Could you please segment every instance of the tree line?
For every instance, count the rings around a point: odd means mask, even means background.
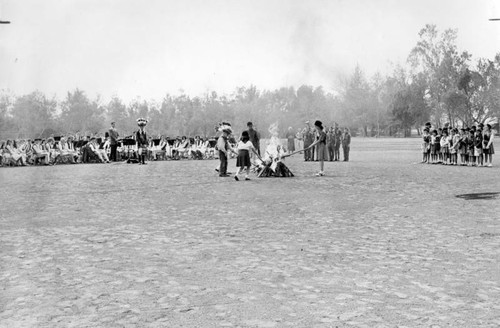
[[[472,59],[472,55],[466,51],[459,51],[456,44],[457,31],[450,29],[440,32],[435,25],[426,25],[419,33],[419,40],[410,53],[405,66],[396,66],[391,74],[384,75],[378,73],[369,78],[358,65],[348,77],[331,76],[338,86],[335,92],[327,92],[320,86],[283,87],[275,90],[260,90],[255,86],[238,87],[230,95],[220,95],[214,92],[195,97],[183,94],[175,96],[167,94],[160,101],[137,98],[127,104],[116,96],[106,103],[99,96],[91,100],[83,90],[78,89],[68,92],[62,101],[37,91],[19,97],[4,90],[0,94],[0,138],[42,138],[50,136],[72,134],[89,135],[100,133],[109,126],[109,122],[115,121],[121,132],[130,133],[136,129],[136,118],[141,117],[149,118],[148,131],[153,134],[211,136],[215,134],[215,125],[222,120],[231,122],[236,131],[244,130],[247,121],[251,121],[263,131],[272,123],[278,122],[283,132],[290,126],[295,128],[303,126],[305,120],[320,118],[328,127],[337,122],[364,136],[387,135],[409,136],[412,128],[418,128],[430,120],[436,127],[448,122],[453,126],[471,125],[500,115],[500,52],[492,59]]]

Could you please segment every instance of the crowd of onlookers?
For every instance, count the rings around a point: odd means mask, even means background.
[[[341,161],[341,154],[340,150],[342,149],[343,161],[349,161],[349,156],[351,140],[351,135],[348,128],[340,128],[336,122],[333,126],[325,127],[326,137],[326,144],[324,157],[325,161]],[[304,149],[313,144],[317,137],[317,132],[307,121],[304,128],[300,128],[295,131],[290,126],[286,134],[288,151],[292,152],[296,150]],[[314,147],[304,152],[304,161],[318,161],[318,154],[317,147]]]
[[[54,165],[59,164],[94,163],[108,163],[112,160],[117,161],[127,160],[133,163],[137,158],[137,144],[133,136],[117,140],[116,148],[112,148],[110,138],[106,136],[77,138],[70,136],[66,137],[50,137],[46,139],[28,139],[0,141],[0,166]],[[179,137],[172,139],[162,136],[156,138],[149,138],[147,160],[214,159],[217,155],[215,148],[216,140],[212,138],[204,138],[197,136],[193,138]]]
[[[431,123],[427,123],[423,130],[422,151],[423,156],[422,163],[433,164],[470,166],[476,166],[480,167],[484,166],[491,167],[494,151],[494,135],[491,124],[484,124],[480,123],[471,127],[455,128],[451,128],[447,125],[443,128],[432,128]]]

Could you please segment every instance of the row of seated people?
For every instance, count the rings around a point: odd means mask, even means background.
[[[91,157],[102,162],[109,162],[107,155],[95,137],[90,140],[80,140],[76,141],[71,137],[59,137],[53,138],[51,137],[47,139],[21,140],[14,140],[0,141],[0,166],[22,166],[42,164],[45,165],[50,165],[70,163],[74,164],[84,162]]]
[[[102,163],[109,163],[110,159],[111,146],[108,138],[88,138],[77,140],[70,136],[44,139],[24,140],[14,140],[0,141],[0,166],[10,166],[45,165],[87,163],[97,162]],[[218,153],[215,148],[217,140],[197,137],[193,138],[179,137],[175,139],[166,138],[162,136],[158,139],[150,139],[148,150],[148,159],[153,160],[165,160],[170,159],[174,160],[187,159],[218,159]],[[117,150],[118,160],[125,160],[137,158],[137,144],[133,138],[120,139]]]
[[[202,138],[198,136],[192,138],[182,137],[178,137],[175,139],[170,139],[162,136],[158,139],[149,139],[148,156],[150,160],[167,159],[179,160],[182,159],[193,159],[197,160],[218,158],[218,154],[215,150],[216,140],[214,139]]]

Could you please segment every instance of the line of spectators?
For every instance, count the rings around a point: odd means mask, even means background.
[[[54,165],[59,164],[98,163],[108,163],[112,161],[124,161],[135,162],[138,157],[138,149],[136,141],[132,136],[121,139],[116,139],[112,146],[111,139],[107,133],[104,137],[92,137],[76,138],[71,136],[63,137],[50,137],[46,139],[24,139],[0,141],[0,166]],[[173,139],[162,136],[156,138],[149,138],[149,143],[147,149],[147,160],[215,159],[218,155],[215,150],[216,138],[202,138],[198,136],[193,138],[179,137]]]
[[[494,153],[494,135],[491,125],[480,123],[472,127],[454,128],[449,128],[447,124],[444,128],[433,129],[429,121],[423,130],[421,150],[423,155],[422,163],[433,164],[470,166],[476,166],[480,167],[484,166],[491,167]],[[458,160],[460,156],[460,165]]]
[[[329,161],[341,161],[340,151],[341,147],[343,151],[343,161],[349,161],[349,157],[351,140],[351,135],[348,128],[340,128],[336,122],[333,126],[325,127],[325,131],[327,136],[324,158]],[[317,130],[310,126],[309,121],[306,121],[304,129],[299,128],[295,134],[290,126],[286,135],[288,147],[288,151],[291,152],[309,147],[318,137]],[[318,147],[316,146],[304,152],[304,161],[318,161]]]

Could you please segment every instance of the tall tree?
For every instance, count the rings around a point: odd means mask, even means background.
[[[29,94],[17,98],[12,109],[12,121],[19,132],[18,137],[31,138],[43,136],[46,131],[54,125],[54,116],[56,111],[57,103],[55,99],[49,99],[41,92],[36,91]]]
[[[408,59],[415,74],[419,73],[423,73],[426,78],[426,82],[428,89],[426,92],[428,105],[433,109],[433,115],[434,119],[438,125],[448,122],[455,123],[457,114],[452,107],[446,105],[446,97],[456,86],[462,71],[466,68],[471,57],[469,53],[465,51],[460,53],[457,49],[456,43],[457,35],[457,30],[448,29],[440,33],[435,25],[426,25],[419,33],[420,39],[412,50]]]

